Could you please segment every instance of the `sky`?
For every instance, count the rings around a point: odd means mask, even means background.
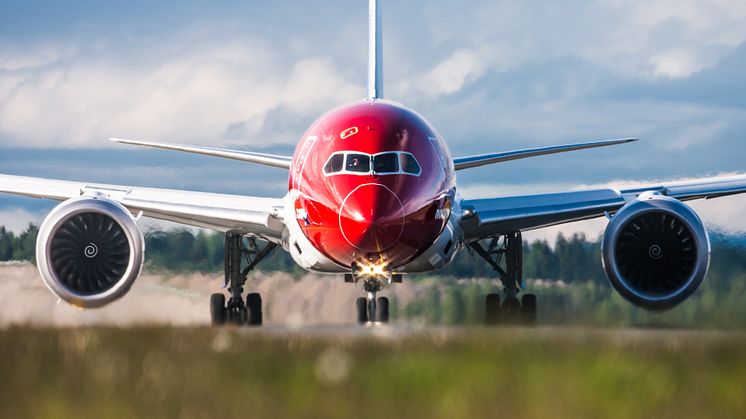
[[[587,187],[746,172],[746,4],[743,0],[573,1],[382,1],[385,96],[417,110],[441,132],[455,156],[591,140],[636,137],[642,140],[628,145],[538,158],[460,171],[457,180],[464,197],[477,197],[544,192]],[[328,109],[365,97],[367,46],[367,1],[131,1],[118,3],[94,1],[3,1],[0,5],[0,173],[280,197],[285,193],[287,174],[284,170],[163,151],[141,150],[109,143],[106,138],[117,137],[216,146],[289,154],[309,124]],[[746,232],[746,197],[732,197],[694,204],[708,226]],[[54,203],[4,196],[0,196],[0,222],[16,230],[43,217]],[[538,238],[581,230],[595,237],[603,228],[603,220],[565,226],[538,233]]]

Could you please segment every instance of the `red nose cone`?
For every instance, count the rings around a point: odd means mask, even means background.
[[[404,214],[401,202],[397,196],[388,188],[379,184],[364,184],[353,190],[345,199],[342,204],[339,219],[340,229],[346,240],[353,246],[365,252],[380,252],[394,245],[399,239],[402,233],[404,225]]]

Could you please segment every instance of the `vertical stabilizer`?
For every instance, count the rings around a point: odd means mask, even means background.
[[[383,99],[383,72],[382,49],[381,19],[380,0],[369,0],[369,55],[368,78],[368,99]]]

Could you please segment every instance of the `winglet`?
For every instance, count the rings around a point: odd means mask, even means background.
[[[254,163],[275,167],[289,169],[292,162],[292,157],[244,151],[223,149],[207,147],[151,142],[114,138],[109,138],[110,141],[124,144],[187,152],[211,156]]]

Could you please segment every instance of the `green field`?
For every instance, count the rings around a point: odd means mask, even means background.
[[[398,327],[386,329],[325,329],[306,331],[192,328],[139,327],[135,328],[55,329],[11,328],[0,332],[0,417],[99,418],[160,417],[208,418],[231,417],[391,418],[520,417],[552,418],[683,417],[746,418],[746,334],[713,331],[545,329],[421,329]]]

